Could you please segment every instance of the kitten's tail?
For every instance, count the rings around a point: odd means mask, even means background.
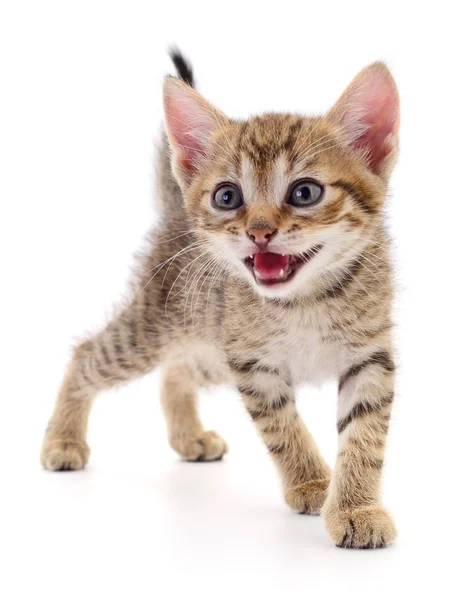
[[[191,87],[195,88],[194,77],[192,67],[188,61],[182,54],[178,48],[174,47],[169,50],[169,54],[177,71],[179,77],[187,84]]]

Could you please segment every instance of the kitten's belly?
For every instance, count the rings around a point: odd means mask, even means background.
[[[223,351],[215,345],[193,339],[183,348],[179,345],[168,350],[165,362],[168,364],[183,364],[191,370],[193,378],[198,385],[204,387],[223,384],[232,383],[232,376],[228,367]]]

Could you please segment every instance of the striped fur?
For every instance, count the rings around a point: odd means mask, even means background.
[[[392,520],[380,504],[380,481],[393,398],[395,370],[391,337],[392,280],[387,237],[383,223],[383,209],[389,176],[396,156],[398,111],[390,113],[390,133],[374,138],[374,128],[361,127],[354,106],[374,86],[374,96],[390,104],[397,93],[390,75],[384,65],[375,64],[361,73],[328,115],[318,118],[269,114],[234,122],[215,109],[194,90],[176,78],[166,79],[165,96],[169,141],[165,138],[160,157],[160,193],[161,223],[152,236],[150,252],[143,258],[133,300],[98,334],[78,345],[68,368],[45,437],[40,460],[50,470],[82,469],[89,458],[86,434],[89,413],[96,393],[140,376],[160,365],[163,370],[161,397],[171,446],[186,460],[218,460],[227,450],[227,445],[215,431],[205,431],[196,408],[197,388],[228,382],[237,387],[253,421],[281,475],[287,503],[299,513],[323,514],[331,538],[342,547],[377,547],[390,543],[396,534]],[[296,410],[295,387],[302,382],[319,382],[332,377],[338,379],[338,456],[332,473]],[[271,252],[298,254],[319,247],[294,278],[275,291],[260,288],[240,258],[254,251],[248,231],[261,223],[277,233],[270,243]],[[295,209],[284,201],[293,181],[307,176],[324,183],[325,197],[313,210]],[[229,213],[215,210],[210,199],[219,182],[238,182],[244,197],[243,209]],[[183,78],[192,85],[192,71],[178,52],[173,57]]]

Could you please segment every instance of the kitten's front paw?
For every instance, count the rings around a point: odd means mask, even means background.
[[[327,489],[329,484],[330,479],[319,479],[312,480],[286,490],[285,495],[285,502],[298,513],[305,514],[319,515],[326,498]]]
[[[396,529],[393,521],[391,517],[385,509],[379,506],[372,506],[342,511],[338,510],[327,510],[324,515],[326,528],[338,547],[347,548],[368,549],[385,547],[391,543],[396,537]]]
[[[175,436],[171,438],[170,443],[171,447],[184,459],[190,461],[213,461],[220,460],[228,450],[226,442],[222,439],[216,431],[206,431],[196,438],[189,437],[184,435]]]
[[[53,471],[65,471],[82,469],[87,464],[90,454],[90,450],[86,442],[69,439],[51,439],[44,442],[41,454],[41,463],[45,469]]]

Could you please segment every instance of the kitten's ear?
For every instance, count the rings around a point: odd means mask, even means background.
[[[372,64],[361,71],[352,82],[328,114],[328,119],[339,127],[338,131],[347,145],[363,152],[372,170],[379,175],[388,177],[395,163],[398,153],[399,107],[399,98],[397,88],[392,76],[385,64],[378,62]]]
[[[214,151],[214,145],[212,136],[217,127],[227,122],[227,118],[214,107],[192,88],[179,79],[170,76],[165,79],[163,93],[166,128],[173,156],[172,167],[175,176],[182,187],[188,185],[195,174]]]

